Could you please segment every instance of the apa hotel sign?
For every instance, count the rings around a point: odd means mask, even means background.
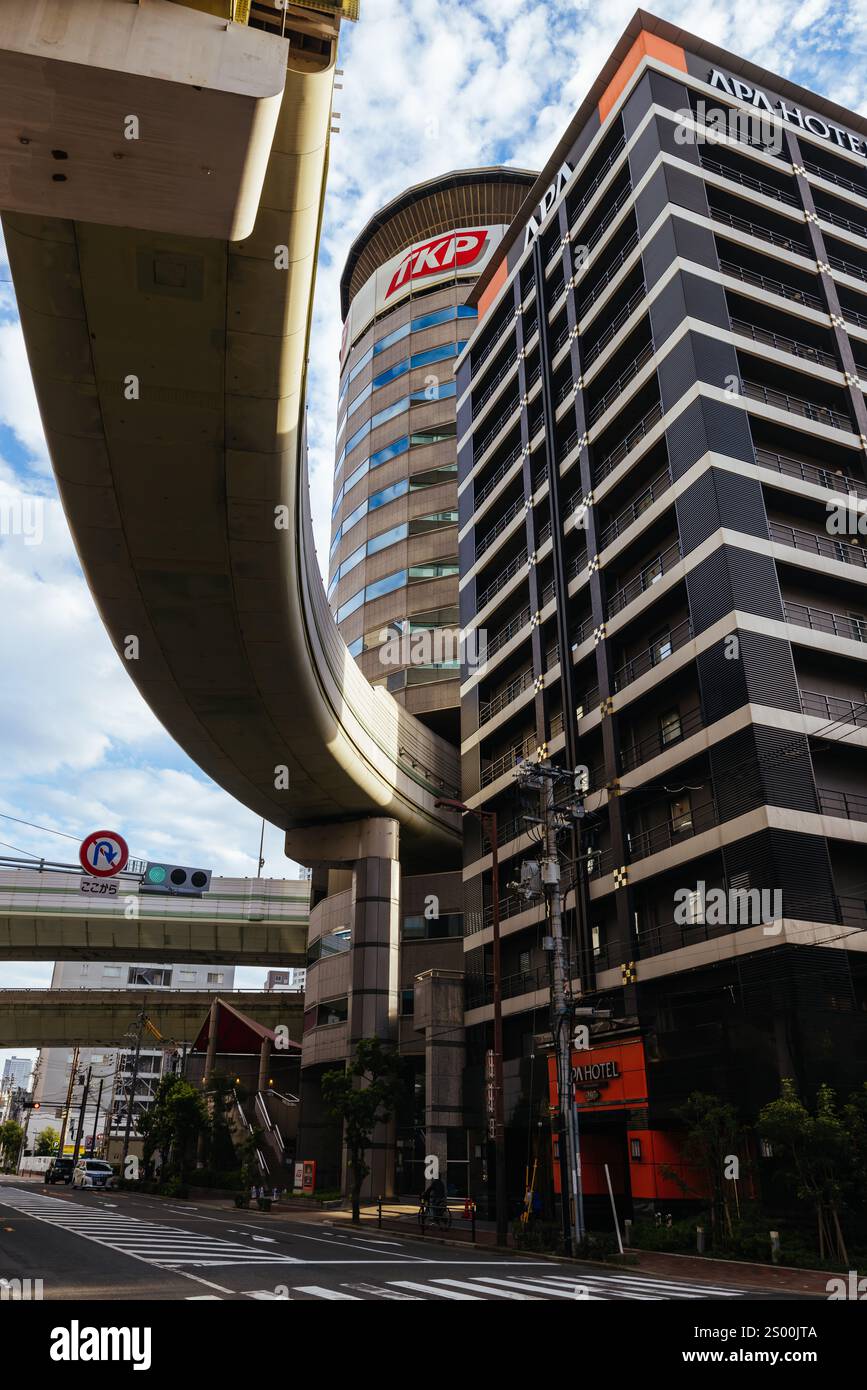
[[[760,89],[724,73],[717,69],[711,69],[707,80],[711,86],[747,103],[760,110],[776,116],[789,124],[794,125],[819,137],[835,143],[844,150],[867,157],[867,137],[861,137],[818,116],[788,103],[780,98],[772,100]]]

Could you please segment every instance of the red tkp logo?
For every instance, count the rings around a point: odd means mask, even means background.
[[[450,269],[468,265],[475,261],[487,243],[488,230],[471,230],[438,237],[411,249],[398,266],[384,296],[386,300],[399,288],[414,279],[441,273]]]

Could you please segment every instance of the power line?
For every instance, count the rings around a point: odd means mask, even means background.
[[[12,816],[7,813],[0,813],[0,818],[5,819],[48,833],[72,840],[79,844],[80,837],[48,827],[42,826],[17,817]]]

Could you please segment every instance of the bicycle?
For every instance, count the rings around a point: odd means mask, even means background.
[[[419,1206],[418,1223],[423,1233],[428,1222],[443,1230],[450,1230],[452,1223],[452,1218],[450,1209],[445,1198],[434,1207],[422,1199]]]

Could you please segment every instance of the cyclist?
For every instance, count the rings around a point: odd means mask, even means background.
[[[446,1188],[442,1178],[434,1177],[422,1194],[422,1202],[426,1203],[431,1214],[435,1218],[443,1216],[446,1203]]]

